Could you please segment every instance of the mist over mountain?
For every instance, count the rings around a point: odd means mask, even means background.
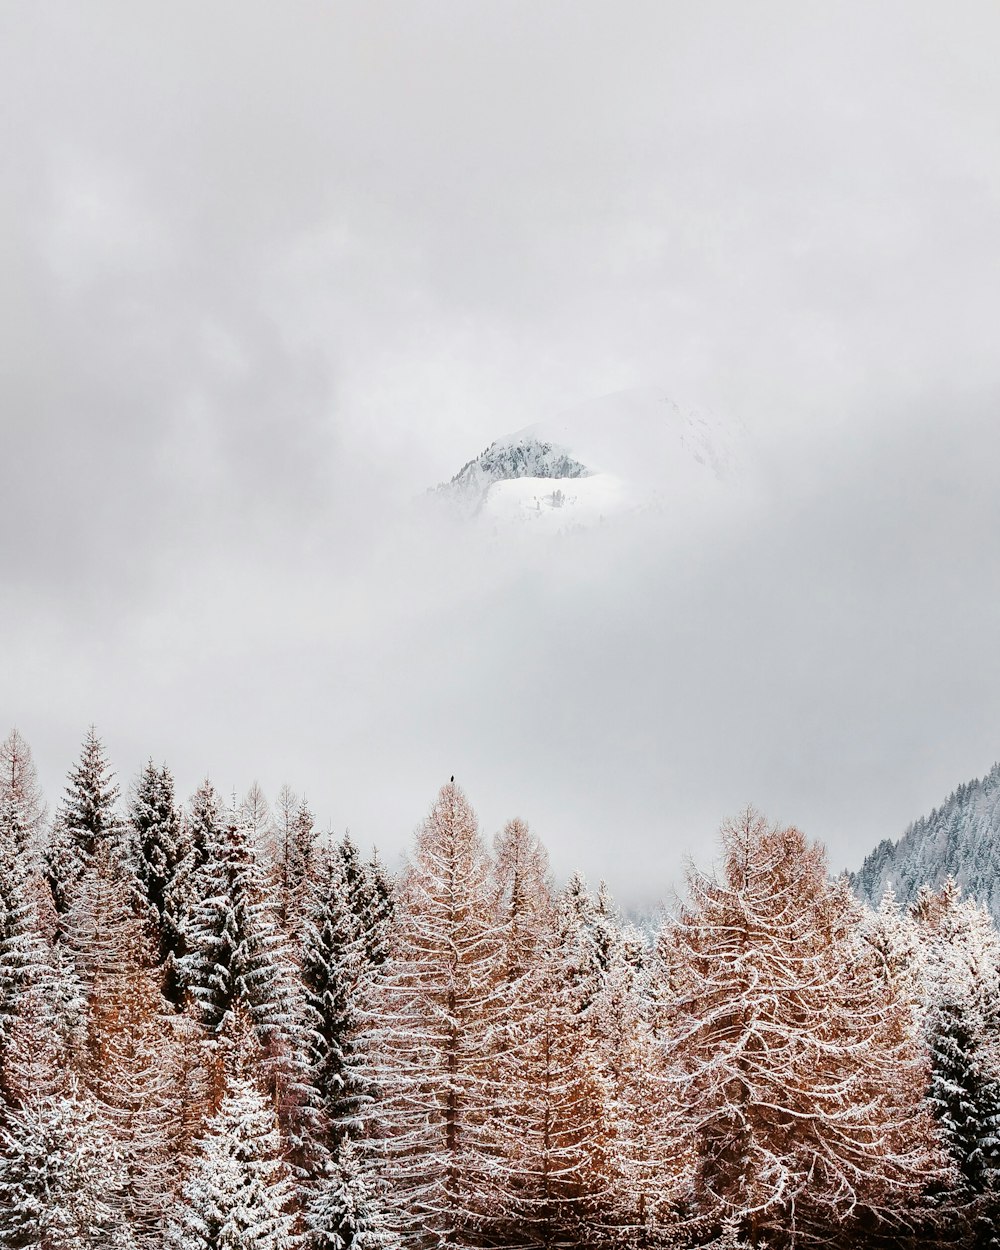
[[[747,498],[756,473],[745,432],[737,423],[678,405],[662,388],[633,388],[604,396],[496,439],[434,492],[435,498],[465,516],[477,518],[498,532],[521,528],[534,532],[559,533],[645,512],[656,512],[681,525]]]

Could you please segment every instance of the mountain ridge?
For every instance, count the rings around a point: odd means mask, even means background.
[[[985,905],[996,921],[1000,924],[1000,761],[982,777],[959,785],[940,806],[912,823],[896,841],[886,838],[866,857],[858,871],[850,875],[855,893],[876,907],[890,885],[900,904],[912,904],[923,884],[938,889],[949,876],[962,888],[964,894]]]

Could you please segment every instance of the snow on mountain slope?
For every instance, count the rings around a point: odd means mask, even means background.
[[[611,394],[498,439],[436,492],[468,514],[482,517],[496,529],[516,524],[550,532],[594,525],[616,516],[647,510],[682,517],[741,494],[747,479],[743,433],[738,428],[696,411],[682,409],[660,390],[642,389]]]
[[[950,875],[968,895],[986,906],[1000,924],[1000,764],[996,764],[985,777],[960,785],[940,806],[911,825],[897,841],[883,840],[851,878],[856,892],[876,908],[889,885],[901,904],[911,904],[924,884],[938,889]]]

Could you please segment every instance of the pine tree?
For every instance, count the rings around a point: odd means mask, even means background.
[[[373,992],[373,1025],[367,1041],[382,1099],[372,1107],[370,1126],[380,1160],[379,1169],[389,1183],[394,1218],[406,1231],[407,1245],[469,1244],[484,1213],[480,1208],[491,1166],[489,1121],[495,1112],[493,1074],[495,1055],[492,1036],[501,950],[496,926],[490,862],[478,832],[477,820],[460,787],[445,784],[417,837],[413,857],[400,882],[390,955]]]

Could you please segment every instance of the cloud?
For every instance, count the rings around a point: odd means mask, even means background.
[[[937,13],[886,6],[603,4],[176,4],[158,9],[103,2],[11,8],[0,17],[0,104],[9,137],[0,220],[1,575],[11,610],[0,627],[2,703],[34,744],[52,795],[89,721],[98,721],[123,772],[164,754],[190,787],[208,767],[224,786],[291,780],[333,821],[399,846],[442,777],[458,772],[492,825],[519,809],[551,840],[558,863],[578,860],[630,892],[676,875],[683,853],[748,798],[826,837],[842,863],[992,762],[994,490],[998,221],[996,10],[971,2]],[[762,449],[771,506],[751,524],[685,549],[627,531],[599,551],[570,543],[518,558],[416,525],[407,502],[505,432],[597,394],[647,382],[746,420]]]

